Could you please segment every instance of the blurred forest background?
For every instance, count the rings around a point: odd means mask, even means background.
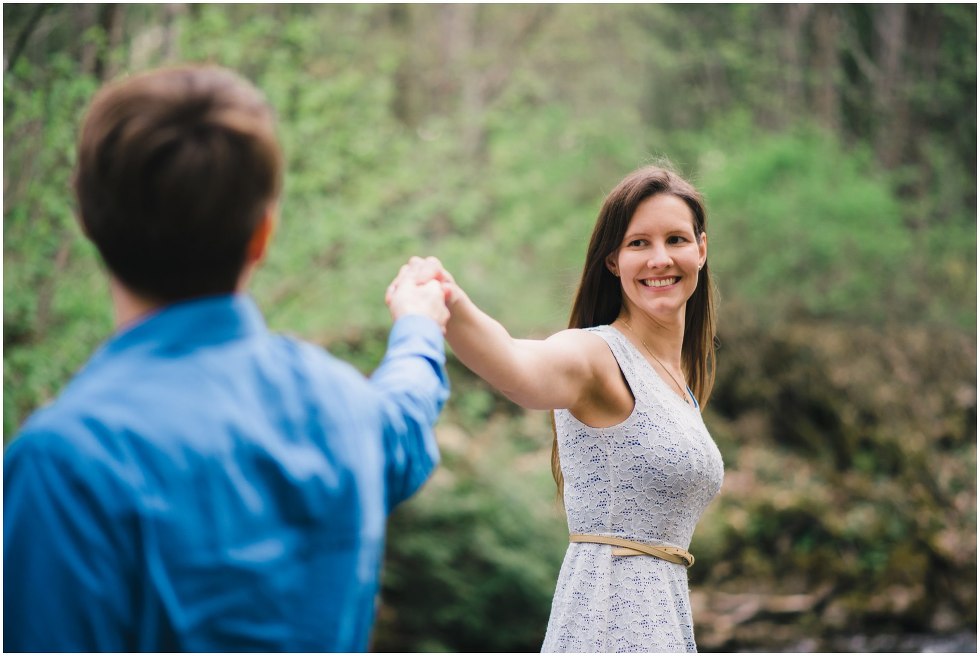
[[[627,171],[666,156],[707,195],[712,267],[721,290],[718,382],[704,417],[727,462],[726,484],[698,527],[692,547],[699,563],[690,571],[698,641],[703,651],[976,649],[976,57],[977,5],[71,5],[3,5],[3,311],[5,444],[30,412],[52,398],[111,330],[109,298],[98,260],[74,222],[69,183],[77,124],[91,94],[104,80],[172,61],[208,61],[235,68],[262,88],[278,111],[288,167],[279,235],[253,290],[273,327],[317,342],[368,372],[379,362],[389,324],[382,293],[400,264],[412,254],[437,254],[475,300],[518,336],[545,336],[564,327],[601,198]],[[548,415],[514,407],[451,359],[454,394],[437,428],[445,461],[427,488],[392,517],[375,651],[537,651],[543,636],[567,532],[548,467],[551,436]]]

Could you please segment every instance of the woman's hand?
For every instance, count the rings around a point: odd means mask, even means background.
[[[455,283],[443,282],[452,279],[435,257],[426,258],[412,257],[401,269],[386,291],[385,300],[394,322],[406,315],[416,314],[429,317],[438,323],[445,334],[450,315],[447,303],[452,293],[450,286],[455,287]]]

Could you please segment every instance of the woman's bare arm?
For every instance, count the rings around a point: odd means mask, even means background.
[[[412,257],[386,291],[389,302],[402,284],[422,284],[434,278],[441,281],[451,316],[446,327],[447,340],[460,361],[515,403],[529,409],[546,410],[565,408],[590,425],[611,425],[626,418],[633,407],[633,398],[608,347],[601,338],[581,330],[564,330],[544,340],[514,339],[500,323],[478,308],[435,257],[420,258]]]
[[[454,285],[449,303],[451,314],[447,327],[447,340],[460,361],[514,402],[528,409],[576,408],[587,397],[600,394],[604,382],[601,378],[612,359],[608,349],[601,339],[579,330],[564,330],[544,340],[516,339],[497,321],[478,308],[461,289]]]

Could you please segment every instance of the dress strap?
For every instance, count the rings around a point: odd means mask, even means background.
[[[613,549],[612,554],[616,556],[648,555],[690,568],[695,562],[694,556],[689,552],[680,548],[663,545],[650,545],[622,538],[600,535],[570,534],[569,541],[575,543],[589,543],[608,544],[618,548]]]
[[[605,325],[584,329],[602,338],[607,344],[619,367],[622,374],[634,397],[640,397],[649,402],[653,391],[649,389],[649,381],[645,380],[640,370],[641,363],[637,358],[641,356],[624,335],[610,325]]]
[[[664,380],[653,368],[640,351],[621,331],[610,325],[605,325],[584,329],[598,335],[606,341],[616,360],[625,379],[635,398],[642,397],[649,402],[668,393],[673,397],[680,399],[688,408],[692,408],[700,413],[700,406],[690,387],[685,386],[685,392],[691,403],[676,394],[671,385]]]

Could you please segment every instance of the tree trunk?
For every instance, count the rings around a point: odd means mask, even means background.
[[[82,74],[94,74],[97,68],[98,53],[99,47],[98,43],[90,39],[82,43],[78,60]],[[79,34],[83,34],[91,27],[97,23],[97,5],[89,4],[80,4],[74,6],[75,19],[74,23],[77,27]]]
[[[177,61],[179,58],[179,28],[178,21],[180,16],[185,12],[187,8],[185,4],[171,3],[163,6],[163,34],[161,47],[163,60],[167,62]]]
[[[877,45],[876,59],[879,73],[873,84],[874,105],[881,118],[875,138],[876,152],[885,168],[893,168],[900,164],[908,133],[908,105],[903,92],[906,21],[907,9],[905,5],[887,4],[878,6],[874,14],[874,26]]]
[[[805,38],[805,26],[812,13],[813,5],[805,4],[788,4],[783,8],[784,26],[780,47],[784,64],[784,97],[785,101],[783,118],[800,116],[804,110],[806,93],[804,74],[806,67]]]
[[[814,110],[819,123],[835,133],[840,130],[840,66],[838,49],[841,39],[841,22],[837,9],[831,5],[823,5],[817,9],[814,22],[814,39],[815,43],[814,62],[815,75],[814,86]]]
[[[119,71],[118,59],[116,51],[123,41],[124,28],[123,11],[124,5],[114,3],[101,6],[99,23],[105,35],[105,43],[96,62],[96,75],[99,80],[106,80],[115,77]]]
[[[87,40],[83,43],[79,61],[82,74],[90,75],[100,82],[113,76],[118,68],[113,62],[113,51],[122,42],[122,18],[123,4],[104,4],[102,5],[78,5],[76,23],[81,34],[93,27],[98,27],[104,38],[100,40]]]
[[[417,71],[414,56],[412,33],[413,29],[413,6],[404,4],[393,4],[388,7],[387,17],[395,37],[395,42],[401,46],[402,56],[393,77],[394,91],[392,102],[392,113],[402,124],[413,127],[418,124],[418,106],[416,84]]]
[[[8,72],[12,70],[20,56],[23,52],[30,38],[48,7],[48,4],[37,4],[34,8],[29,18],[22,29],[19,32],[5,64],[5,70]]]
[[[444,54],[448,76],[452,81],[449,87],[456,92],[456,104],[458,120],[461,127],[462,152],[473,158],[479,154],[483,138],[483,122],[484,106],[482,90],[482,74],[472,65],[473,53],[476,49],[477,13],[479,6],[471,4],[457,4],[443,6]]]

